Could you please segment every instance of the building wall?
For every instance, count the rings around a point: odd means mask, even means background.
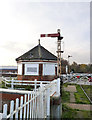
[[[17,74],[18,80],[33,80],[37,79],[39,81],[48,81],[46,80],[50,81],[55,80],[53,79],[57,78],[56,68],[57,64],[56,66],[57,63],[47,62],[27,62],[29,63],[25,62],[21,62],[23,63],[18,63],[18,70],[19,68],[18,72],[18,76]]]
[[[0,66],[0,74],[8,74],[17,73],[17,66]]]
[[[34,81],[35,79],[39,81],[51,81],[57,78],[57,76],[56,75],[52,75],[40,76],[36,76],[24,75],[19,75],[17,76],[18,80],[29,80]]]
[[[55,75],[56,73],[55,73],[55,66],[56,66],[56,63],[51,63],[51,62],[43,62],[43,63],[38,62],[38,63],[31,63],[31,62],[30,63],[27,63],[27,62],[26,63],[18,63],[18,75],[30,75],[33,76],[34,75],[34,76],[39,76],[40,73],[39,73],[39,71],[41,72],[41,68],[40,65],[42,64],[43,65],[43,68],[42,68],[42,74],[44,77],[45,75]],[[24,67],[23,67],[23,64],[24,64]],[[24,70],[23,69],[24,69]],[[39,70],[40,69],[40,70]],[[23,72],[24,71],[24,72]]]
[[[22,75],[22,63],[19,63],[18,66],[18,75]]]

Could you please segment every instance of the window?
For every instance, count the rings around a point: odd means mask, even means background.
[[[27,72],[37,72],[37,67],[27,67]]]

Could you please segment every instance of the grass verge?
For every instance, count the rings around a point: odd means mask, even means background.
[[[79,110],[77,109],[73,109],[64,104],[62,104],[62,114],[61,118],[65,118],[73,120],[75,120],[76,117],[76,119],[79,118],[84,118],[82,119],[86,118],[90,118],[91,120],[91,115],[90,111]]]
[[[66,91],[65,92],[63,87],[62,94],[62,98],[61,96],[62,103],[70,102],[70,92]]]
[[[90,98],[92,98],[92,86],[90,85],[91,86],[87,85],[82,85],[82,87]]]
[[[79,85],[76,85],[77,92],[74,93],[75,97],[76,103],[81,104],[90,104],[90,103],[88,99],[82,90]]]

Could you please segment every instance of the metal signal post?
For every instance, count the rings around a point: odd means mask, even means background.
[[[41,34],[40,38],[41,37],[57,37],[57,58],[58,68],[57,66],[58,73],[59,78],[61,75],[61,53],[63,53],[63,51],[61,51],[61,41],[63,38],[62,36],[61,38],[60,32],[60,28],[59,30],[58,28],[57,33],[51,34]]]

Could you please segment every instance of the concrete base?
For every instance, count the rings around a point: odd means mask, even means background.
[[[50,102],[50,104],[56,105],[60,105],[61,103],[61,97],[51,97]]]
[[[51,105],[50,103],[51,109],[50,114],[50,118],[57,118],[61,119],[62,111],[61,97],[56,98],[58,97],[52,97],[51,100]]]

